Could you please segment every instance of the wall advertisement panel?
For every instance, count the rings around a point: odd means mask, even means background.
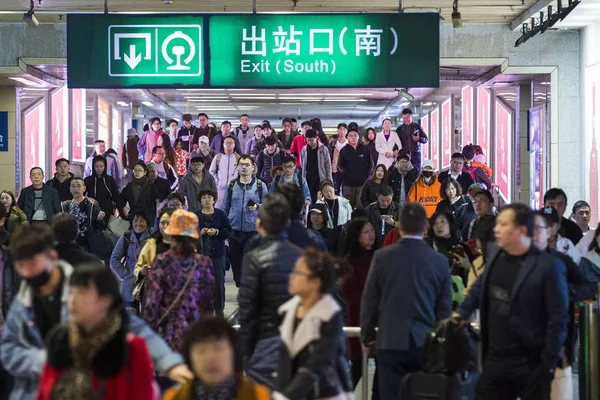
[[[122,114],[117,108],[112,108],[112,142],[110,146],[118,153],[120,153],[123,143],[124,139],[123,138],[123,133]]]
[[[462,130],[461,139],[461,148],[468,144],[472,144],[473,138],[473,116],[474,94],[474,90],[472,86],[466,86],[462,88],[461,93],[462,98],[461,111]]]
[[[508,203],[512,202],[512,176],[513,172],[512,147],[513,124],[512,117],[512,111],[506,106],[500,100],[496,99],[495,104],[495,113],[496,117],[495,124],[495,146],[496,152],[494,173],[496,177],[496,182],[500,195]]]
[[[68,90],[66,86],[64,86],[54,91],[51,96],[51,138],[52,142],[51,161],[53,162],[60,158],[69,158],[69,140],[68,117]]]
[[[430,115],[431,119],[430,124],[431,124],[430,131],[431,153],[431,159],[433,163],[435,171],[438,171],[440,166],[439,147],[439,133],[439,112],[440,110],[439,107],[432,111]]]
[[[584,155],[585,170],[588,176],[584,176],[582,180],[586,186],[585,188],[586,198],[590,204],[592,213],[590,223],[590,227],[596,227],[600,219],[599,215],[600,203],[599,171],[598,152],[598,139],[596,133],[600,134],[598,117],[599,115],[598,105],[600,98],[600,63],[585,68],[584,104],[585,110],[585,157]]]
[[[86,89],[71,89],[71,144],[72,142],[71,153],[72,161],[77,162],[86,162]]]
[[[427,114],[421,118],[420,124],[424,132],[429,135],[430,134],[429,129],[429,118],[430,118],[429,114]],[[425,144],[421,144],[421,150],[422,160],[430,159],[429,158],[430,154],[429,149],[429,145],[430,145],[429,141]]]
[[[109,147],[111,143],[110,136],[110,105],[105,101],[99,97],[97,99],[97,140],[104,140]]]
[[[42,101],[36,105],[24,112],[23,126],[24,134],[24,155],[25,163],[23,172],[26,176],[22,187],[26,187],[30,184],[29,175],[29,171],[34,167],[40,167],[45,169],[46,155],[46,102]]]
[[[533,209],[540,209],[543,204],[543,196],[545,191],[544,178],[544,166],[543,162],[545,155],[545,150],[544,152],[546,127],[545,121],[546,115],[544,106],[540,106],[530,109],[529,116],[529,140],[530,162],[530,204]]]
[[[452,97],[442,103],[442,108],[441,145],[442,145],[441,152],[441,165],[440,169],[450,168],[450,164],[452,149],[451,138],[452,140]]]
[[[481,146],[486,157],[489,159],[490,127],[491,124],[490,115],[491,95],[489,91],[482,87],[477,88],[477,131],[475,140],[475,144]]]

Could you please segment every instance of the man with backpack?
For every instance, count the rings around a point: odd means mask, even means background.
[[[255,164],[254,160],[251,156],[245,155],[239,158],[237,166],[239,177],[229,182],[223,199],[222,208],[227,215],[232,227],[232,233],[229,240],[230,250],[230,261],[236,286],[239,287],[241,275],[241,267],[244,248],[248,240],[257,232],[256,225],[256,212],[259,206],[262,202],[263,196],[267,194],[268,189],[266,184],[258,178],[253,177],[253,172]]]
[[[240,158],[239,154],[234,153],[235,141],[233,137],[229,136],[224,139],[223,145],[224,149],[224,153],[220,153],[216,154],[211,163],[209,171],[216,183],[218,197],[214,207],[221,209],[227,212],[227,210],[222,207],[223,203],[224,195],[230,181],[235,180],[238,176],[238,172],[237,163]]]
[[[282,184],[287,183],[293,183],[297,185],[301,190],[304,204],[307,206],[311,204],[311,197],[307,182],[305,178],[300,176],[299,178],[296,172],[296,159],[292,156],[285,156],[283,159],[283,168],[284,172],[283,175],[276,176],[271,184],[269,191],[274,192],[277,187]]]
[[[462,153],[464,157],[465,161],[465,165],[463,171],[468,174],[472,177],[474,182],[485,185],[485,190],[491,191],[492,187],[492,183],[491,178],[487,171],[474,162],[475,152],[475,147],[472,145],[468,145],[463,148]]]

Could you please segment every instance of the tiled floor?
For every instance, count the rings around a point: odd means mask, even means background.
[[[237,300],[237,296],[238,290],[233,280],[233,276],[231,270],[226,272],[225,283],[225,293],[226,297],[224,314],[226,318],[233,313],[238,306]]]

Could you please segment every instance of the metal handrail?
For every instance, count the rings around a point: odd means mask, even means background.
[[[368,373],[368,358],[369,360],[368,353],[363,351],[362,364],[362,380],[361,395],[358,399],[368,400],[368,384],[369,380]],[[343,330],[347,337],[355,338],[359,338],[361,333],[361,327],[343,327]],[[239,311],[239,307],[228,319],[229,322],[233,315],[237,318],[237,314],[235,314]],[[240,324],[236,324],[232,326],[236,330],[240,330]]]

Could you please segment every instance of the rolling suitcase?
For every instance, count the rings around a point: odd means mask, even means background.
[[[404,379],[401,388],[400,400],[475,400],[476,396],[475,390],[479,377],[478,372],[473,372],[449,374],[426,372],[418,372],[407,375]]]

